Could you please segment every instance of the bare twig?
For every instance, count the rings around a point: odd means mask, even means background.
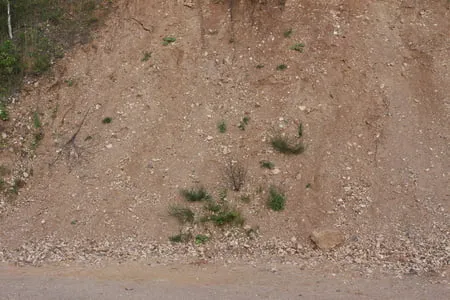
[[[144,22],[142,22],[137,19],[133,17],[129,18],[139,24],[142,28],[144,30],[151,33],[152,31],[153,33],[153,26],[152,28],[148,28],[142,23]]]
[[[230,160],[227,164],[225,168],[225,176],[229,182],[231,186],[234,191],[239,191],[242,187],[246,178],[247,173],[247,169],[238,161],[236,161]]]
[[[81,122],[74,133],[71,137],[64,145],[62,149],[58,154],[54,161],[49,165],[52,166],[60,159],[61,154],[69,149],[69,155],[71,155],[77,158],[79,157],[78,148],[78,147],[75,142],[76,138],[85,122],[86,119],[89,112],[89,108],[85,114]]]

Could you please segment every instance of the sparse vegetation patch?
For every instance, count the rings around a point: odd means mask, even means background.
[[[163,45],[166,46],[170,44],[175,42],[176,40],[176,38],[174,37],[166,36],[168,37],[164,37],[163,40]]]
[[[283,33],[283,34],[285,38],[287,38],[291,37],[292,33],[293,33],[293,29],[291,28],[287,30]]]
[[[200,187],[198,188],[184,189],[180,191],[181,195],[185,198],[184,199],[190,202],[197,202],[211,199],[211,197],[207,192],[204,187]]]
[[[269,197],[267,203],[267,204],[269,208],[275,211],[279,211],[283,210],[285,206],[286,198],[284,194],[279,189],[274,186],[272,186],[269,191]]]
[[[169,209],[169,215],[175,217],[181,224],[190,223],[194,221],[195,214],[194,213],[190,208],[177,206],[170,206]]]
[[[304,50],[305,44],[303,43],[297,43],[293,45],[289,48],[292,50],[297,51],[302,53]]]
[[[201,234],[199,234],[195,236],[195,244],[197,244],[197,245],[206,243],[210,238],[208,236]]]
[[[302,154],[305,150],[305,148],[302,142],[298,141],[291,141],[286,137],[281,135],[277,135],[271,139],[271,144],[274,149],[281,153],[292,155]]]
[[[275,165],[270,161],[263,160],[261,161],[260,162],[261,169],[262,168],[270,169],[270,170],[274,169]]]
[[[218,123],[217,127],[220,133],[225,133],[227,129],[227,126],[224,120],[222,120]]]

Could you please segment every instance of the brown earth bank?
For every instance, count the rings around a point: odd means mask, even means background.
[[[9,107],[11,120],[0,123],[2,179],[15,188],[2,192],[0,204],[0,261],[36,265],[51,263],[99,263],[112,261],[248,263],[270,262],[317,270],[329,262],[334,268],[354,270],[369,275],[377,272],[429,276],[442,283],[448,280],[449,251],[449,178],[450,8],[449,1],[250,1],[226,0],[130,1],[116,1],[115,10],[90,43],[78,46],[55,64],[52,73],[42,79],[27,81],[21,93]],[[201,223],[203,204],[185,202],[179,190],[200,186],[241,213],[246,222],[238,226],[215,226],[210,222]],[[324,229],[343,235],[329,251],[318,248],[310,240],[311,232]],[[279,154],[270,144],[275,136],[306,146],[302,154]],[[196,215],[196,222],[180,225],[167,211],[173,205],[189,206]],[[286,209],[274,212],[266,206],[272,185],[286,195]],[[239,191],[235,191],[227,175],[229,166],[242,166],[247,172]],[[206,244],[201,238],[182,243],[169,242],[168,237],[180,233],[184,236],[206,236]],[[261,168],[261,161],[272,162],[274,169]],[[223,134],[217,127],[222,120],[228,126]]]

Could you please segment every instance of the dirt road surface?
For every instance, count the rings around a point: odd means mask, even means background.
[[[264,267],[220,266],[194,266],[190,265],[150,266],[128,264],[126,265],[102,268],[43,268],[36,269],[8,267],[4,266],[0,268],[0,298],[6,300],[54,300],[97,299],[214,299],[351,299],[448,299],[450,293],[449,284],[434,284],[415,276],[400,279],[390,277],[366,279],[343,274],[321,274],[317,272],[302,271],[293,267],[281,266]]]

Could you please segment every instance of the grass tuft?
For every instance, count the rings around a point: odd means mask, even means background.
[[[285,207],[286,198],[284,194],[277,188],[273,186],[272,186],[269,191],[269,197],[267,203],[268,207],[274,211],[280,211],[284,209]]]
[[[42,124],[40,120],[39,114],[36,110],[33,114],[33,122],[34,128],[38,129],[42,127]]]
[[[248,124],[250,120],[250,117],[246,116],[244,117],[243,117],[238,126],[239,129],[244,130],[246,129],[246,127]]]
[[[152,54],[152,52],[145,51],[142,59],[141,60],[142,62],[146,62],[147,61],[151,58]]]
[[[9,113],[4,104],[0,102],[0,120],[4,121],[8,121],[9,119]]]
[[[110,117],[105,117],[102,121],[103,124],[110,124],[112,122],[112,118]]]
[[[297,43],[290,47],[291,50],[297,51],[303,53],[305,45],[304,43]]]
[[[175,42],[176,40],[176,38],[174,37],[166,36],[168,37],[164,37],[163,40],[163,45],[166,46],[170,44]]]
[[[185,199],[186,200],[190,202],[197,202],[211,199],[211,197],[207,192],[204,187],[199,187],[201,188],[182,189],[180,193]]]
[[[208,236],[200,234],[199,234],[195,236],[195,244],[197,245],[206,243],[210,238]]]
[[[194,220],[195,215],[193,211],[190,208],[177,206],[170,206],[169,209],[169,215],[174,217],[182,224],[188,223],[192,223]]]
[[[287,38],[291,37],[292,33],[293,33],[293,29],[291,28],[287,30],[283,33],[283,34],[285,38]]]
[[[227,126],[224,120],[222,120],[218,123],[217,127],[220,133],[225,133],[227,129]]]
[[[221,211],[217,213],[210,216],[209,215],[209,220],[213,222],[216,226],[222,226],[228,224],[241,226],[245,221],[241,214],[238,210],[230,208],[226,206],[224,206]]]
[[[276,70],[283,71],[281,70],[286,70],[287,69],[287,65],[285,64],[281,64],[277,66],[276,69]]]
[[[284,137],[280,135],[277,135],[271,139],[271,144],[274,149],[281,153],[287,154],[291,154],[295,155],[303,153],[305,149],[304,145],[300,142],[294,143],[290,141],[287,137]]]
[[[275,165],[270,161],[263,160],[261,161],[260,162],[261,169],[262,168],[270,169],[270,170],[274,169]]]

